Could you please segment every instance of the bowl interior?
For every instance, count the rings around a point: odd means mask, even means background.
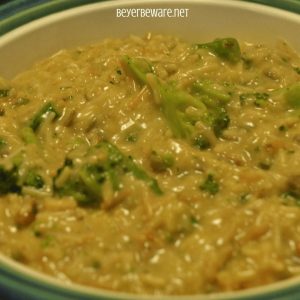
[[[137,2],[133,1],[112,1],[88,5],[57,13],[35,21],[9,32],[0,38],[0,75],[10,79],[19,72],[31,66],[35,61],[52,54],[61,49],[82,45],[100,40],[104,38],[121,37],[131,34],[141,35],[150,32],[176,35],[193,42],[210,40],[217,37],[226,37],[230,36],[249,41],[265,43],[274,43],[281,37],[297,50],[300,51],[300,40],[298,36],[300,28],[300,19],[298,15],[272,8],[239,1],[213,0],[176,0],[150,1],[142,0]],[[116,10],[122,8],[183,8],[188,9],[188,18],[121,18],[116,16]],[[209,299],[272,299],[265,295],[272,292],[272,286],[247,292],[242,292],[214,297]],[[279,289],[289,287],[289,283],[280,283],[275,290],[280,294]],[[33,272],[29,272],[26,276],[34,278],[38,276]],[[299,281],[294,279],[289,282],[295,287]],[[208,299],[207,297],[197,296],[189,299]],[[36,283],[37,289],[42,288],[43,283]],[[105,299],[114,299],[106,293]],[[9,268],[15,268],[14,264],[8,264]],[[21,266],[17,272],[23,273]],[[95,290],[89,295],[96,295]],[[82,293],[88,291],[83,288]],[[289,297],[289,299],[300,299],[296,298]],[[1,261],[5,260],[0,256]],[[50,279],[49,283],[54,284]]]

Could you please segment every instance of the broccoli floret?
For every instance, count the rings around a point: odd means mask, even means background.
[[[120,169],[124,172],[130,172],[137,179],[144,181],[152,190],[155,194],[160,195],[163,193],[158,184],[156,180],[149,175],[140,167],[136,164],[131,156],[127,156],[122,153],[116,146],[111,143],[107,142],[103,142],[98,145],[107,149],[108,153],[109,168],[108,171],[112,173],[114,177],[119,173]]]
[[[193,84],[193,91],[200,94],[201,95],[207,95],[206,99],[209,101],[205,104],[208,106],[212,105],[214,108],[216,105],[216,100],[219,105],[223,105],[228,103],[230,101],[231,97],[230,93],[225,92],[221,86],[212,83],[208,81],[198,81]],[[204,100],[205,101],[205,97]]]
[[[194,83],[193,90],[197,95],[192,95],[185,91],[174,86],[174,84],[164,82],[154,74],[150,63],[144,59],[138,59],[130,58],[126,56],[123,60],[130,72],[140,83],[147,84],[151,89],[156,101],[160,106],[161,110],[167,121],[172,132],[175,137],[185,139],[194,144],[195,139],[201,135],[203,136],[196,127],[197,122],[201,122],[212,128],[217,137],[221,136],[221,131],[227,127],[229,123],[229,117],[224,107],[230,99],[230,95],[215,87],[211,84],[198,82]]]
[[[9,89],[0,89],[0,98],[3,98],[8,96],[9,94]]]
[[[53,112],[55,115],[55,119],[59,117],[60,116],[59,112],[55,109],[54,105],[50,102],[48,102],[36,113],[30,122],[29,127],[35,132],[39,127],[42,122],[47,116],[50,112]]]
[[[257,92],[255,93],[245,93],[240,95],[240,104],[243,105],[247,103],[252,103],[257,107],[265,107],[270,97],[271,96],[267,93],[261,93]]]
[[[42,177],[35,171],[34,170],[30,170],[26,175],[25,179],[24,180],[23,185],[27,186],[31,186],[37,189],[41,189],[44,185],[44,181]]]
[[[4,195],[10,193],[20,193],[21,188],[20,187],[18,181],[19,177],[18,174],[17,169],[18,168],[14,167],[9,170],[5,169],[4,167],[0,165],[0,195]]]
[[[186,117],[184,110],[188,107],[191,106],[201,110],[207,110],[203,103],[184,91],[177,89],[173,85],[165,83],[153,74],[153,68],[150,62],[141,58],[133,58],[125,56],[122,61],[131,74],[142,84],[148,84],[152,90],[154,96],[156,100],[161,106],[162,111],[167,120],[172,131],[175,137],[184,138],[189,138],[193,132],[193,127],[190,120]]]
[[[29,186],[33,187],[37,189],[41,189],[44,185],[44,181],[42,177],[38,174],[36,170],[32,169],[28,171],[23,174],[24,172],[20,170],[24,158],[21,152],[11,158],[11,162],[12,166],[8,169],[0,165],[0,194],[15,193],[22,193],[22,188],[25,186]]]
[[[142,58],[132,58],[128,56],[124,56],[122,60],[122,61],[125,65],[125,66],[134,76],[134,77],[138,79],[141,84],[145,84],[147,83],[146,74],[149,73],[153,73],[153,68],[151,64],[146,60]]]
[[[212,120],[212,126],[214,133],[216,137],[220,137],[221,136],[224,129],[228,128],[230,122],[230,118],[227,112],[224,108],[216,108],[214,112],[211,114],[213,115]]]
[[[54,191],[57,195],[61,196],[68,196],[72,197],[76,200],[79,205],[85,205],[92,204],[94,203],[94,199],[90,198],[89,197],[84,185],[83,185],[81,181],[76,178],[70,178],[62,187],[58,188],[55,188]]]
[[[211,148],[211,144],[207,137],[203,136],[204,135],[200,135],[196,137],[195,138],[193,142],[193,145],[197,148],[202,149],[200,150],[205,150]]]
[[[75,165],[72,160],[68,159],[65,162],[63,167],[58,170],[53,184],[54,192],[60,196],[71,196],[81,205],[90,205],[95,204],[102,200],[102,187],[104,182],[109,181],[113,191],[119,191],[122,187],[122,176],[126,173],[130,172],[137,179],[145,181],[152,191],[158,195],[163,194],[156,180],[150,176],[134,162],[132,158],[125,155],[114,145],[108,142],[104,141],[94,147],[84,156],[80,165]],[[90,154],[96,154],[98,153],[100,157],[106,157],[93,164],[87,162]],[[62,184],[59,183],[61,178],[65,176],[68,173],[68,179]]]
[[[8,96],[9,94],[9,89],[0,89],[0,98],[3,98]]]
[[[213,175],[212,174],[208,174],[208,175],[204,182],[200,185],[200,189],[207,192],[212,195],[214,195],[218,193],[219,191],[219,185],[217,181],[215,180]]]
[[[216,137],[220,137],[224,129],[228,127],[230,123],[230,118],[228,113],[225,107],[228,102],[232,99],[230,94],[221,89],[221,87],[216,85],[209,82],[202,82],[198,81],[193,84],[193,91],[197,93],[197,95],[202,101],[206,105],[208,112],[206,120],[206,124],[210,125]]]
[[[100,166],[92,164],[84,164],[76,169],[71,159],[65,159],[64,166],[57,171],[57,174],[53,180],[53,188],[54,192],[60,196],[70,196],[74,198],[80,205],[87,205],[94,204],[98,203],[101,199],[102,188],[102,184],[105,180],[104,169]],[[57,183],[61,176],[64,176],[65,171],[70,171],[70,174],[68,178],[62,185],[58,185]]]
[[[222,59],[226,60],[232,63],[236,63],[240,61],[241,57],[241,52],[239,44],[237,40],[233,38],[223,38],[221,39],[216,39],[213,41],[208,43],[198,44],[197,43],[197,48],[204,48],[209,50]]]
[[[162,111],[175,137],[191,140],[195,134],[195,125],[197,121],[200,121],[205,119],[208,113],[207,108],[203,102],[195,97],[186,92],[182,90],[178,89],[172,85],[164,82],[157,77],[153,74],[148,76],[148,83],[151,88],[153,93],[156,100],[161,106]],[[196,111],[193,115],[188,115],[186,111],[189,107]]]

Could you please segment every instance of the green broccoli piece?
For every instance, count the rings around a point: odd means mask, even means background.
[[[212,195],[214,195],[218,193],[219,191],[219,185],[217,181],[215,180],[213,175],[212,174],[208,174],[208,175],[204,182],[200,185],[200,189],[207,192]]]
[[[44,185],[44,181],[42,177],[34,170],[30,170],[23,175],[21,174],[24,172],[19,171],[21,166],[23,162],[23,157],[22,153],[18,153],[18,154],[14,156],[11,160],[12,168],[8,169],[0,165],[0,195],[11,193],[22,193],[22,186],[31,186],[37,189],[41,189]]]
[[[89,165],[85,165],[79,170],[78,175],[85,187],[86,194],[90,199],[94,199],[96,200],[102,192],[102,188],[101,186],[104,182],[106,179],[103,167],[98,165],[93,164]]]
[[[27,126],[23,128],[22,128],[20,132],[21,137],[26,144],[36,144],[37,142],[37,138],[32,128]]]
[[[300,67],[294,67],[293,69],[296,73],[300,75]]]
[[[9,89],[0,89],[0,98],[3,98],[8,96],[9,94]]]
[[[216,39],[213,41],[208,43],[198,44],[195,46],[198,48],[203,48],[207,49],[212,52],[220,58],[226,60],[231,63],[236,63],[240,61],[241,59],[241,52],[239,44],[237,40],[233,38],[224,38],[220,39]]]
[[[153,74],[149,77],[148,83],[158,103],[160,103],[162,111],[175,137],[191,140],[195,134],[195,128],[194,126],[197,121],[200,121],[205,119],[207,115],[207,108],[203,102],[195,97],[184,91],[177,88],[170,84],[165,83]],[[194,109],[196,113],[193,115],[188,115],[186,111],[189,107]]]
[[[23,185],[26,186],[31,186],[37,189],[41,189],[44,185],[44,181],[42,177],[35,171],[34,170],[30,170],[26,175],[26,177],[24,179]]]
[[[242,106],[248,103],[252,103],[254,106],[259,107],[265,107],[267,104],[270,98],[274,97],[278,97],[282,98],[285,103],[289,108],[294,109],[299,109],[300,107],[300,83],[298,82],[283,88],[276,89],[269,93],[262,92],[244,93],[240,94],[239,99],[240,97],[240,102],[241,106]]]
[[[19,180],[18,172],[16,167],[15,166],[9,170],[7,170],[2,166],[0,164],[0,195],[4,195],[10,193],[20,193],[21,189],[18,182]]]
[[[144,181],[152,190],[155,194],[159,195],[163,194],[163,193],[158,184],[156,180],[149,175],[140,167],[136,164],[131,156],[127,156],[122,153],[116,146],[111,143],[104,141],[98,145],[107,149],[108,153],[108,160],[110,169],[116,169],[113,171],[119,171],[119,172],[113,172],[114,176],[119,173],[121,168],[124,172],[130,172],[137,179]]]
[[[291,108],[295,109],[299,109],[300,107],[300,83],[296,83],[292,85],[286,88],[285,87],[284,97],[286,101],[286,102]]]
[[[230,118],[228,113],[225,107],[228,102],[230,101],[231,97],[230,93],[225,92],[221,87],[206,81],[207,82],[203,82],[198,81],[193,84],[192,88],[193,90],[206,106],[208,111],[206,118],[204,120],[206,124],[210,125],[216,137],[220,137],[224,129],[228,127],[230,123]],[[198,137],[197,136],[198,141],[202,141]],[[202,135],[202,140],[204,137]],[[207,144],[207,148],[209,148]]]
[[[80,206],[81,205],[85,205],[92,204],[94,203],[93,199],[89,198],[85,188],[79,180],[74,178],[70,178],[63,186],[59,188],[55,187],[54,190],[55,194],[56,194],[61,197],[65,196],[69,196],[74,198]]]
[[[48,102],[35,114],[30,122],[29,127],[35,132],[39,127],[42,122],[47,116],[50,112],[53,112],[55,115],[55,119],[56,119],[60,116],[59,112],[55,109],[54,105],[50,102]]]
[[[122,61],[133,76],[142,84],[148,84],[152,90],[154,96],[161,106],[162,111],[166,118],[174,135],[180,138],[189,138],[193,131],[193,127],[184,112],[187,107],[191,106],[201,110],[206,110],[205,105],[186,92],[175,88],[173,85],[165,83],[153,74],[153,68],[150,62],[141,58],[133,58],[125,56]],[[152,75],[147,77],[147,74],[151,74]]]
[[[300,194],[297,194],[291,191],[286,191],[282,193],[281,196],[283,198],[283,202],[286,206],[288,204],[293,205],[300,206]]]
[[[216,137],[220,137],[222,134],[223,130],[224,130],[229,127],[230,122],[230,118],[225,108],[220,107],[222,108],[216,108],[214,112],[210,113],[212,114],[212,126],[214,133]]]
[[[56,175],[53,180],[53,187],[54,193],[60,196],[70,196],[74,198],[80,205],[88,205],[97,203],[101,200],[101,196],[102,188],[101,186],[105,179],[103,169],[99,166],[95,165],[85,164],[81,167],[76,169],[71,159],[66,159],[63,166],[58,170]],[[67,168],[72,170],[71,174],[64,184],[61,186],[57,186],[57,181],[59,177]]]
[[[124,56],[122,60],[122,61],[125,65],[125,66],[141,84],[145,84],[147,83],[146,74],[149,73],[153,73],[153,68],[150,62],[142,58],[132,58],[128,56]]]
[[[203,136],[204,135],[200,135],[196,137],[195,138],[193,142],[193,145],[197,148],[201,150],[205,150],[211,148],[211,144],[207,137]]]
[[[153,150],[150,154],[149,159],[151,167],[155,172],[163,172],[170,168],[174,165],[174,158],[172,154],[167,152],[164,153]]]
[[[150,176],[141,168],[134,162],[132,157],[129,156],[126,160],[125,165],[127,170],[132,173],[132,174],[135,178],[145,182],[156,195],[162,195],[163,193],[161,189],[158,184],[157,180]]]
[[[102,200],[102,185],[108,180],[111,184],[113,191],[119,191],[122,187],[121,179],[124,174],[130,172],[137,179],[145,181],[155,194],[159,195],[163,194],[156,180],[150,176],[134,162],[132,158],[125,155],[114,145],[108,142],[103,141],[90,149],[82,159],[83,160],[82,164],[78,166],[74,165],[72,160],[68,159],[64,163],[63,167],[58,170],[53,182],[54,193],[60,196],[71,196],[81,205],[92,205],[97,203]],[[84,161],[92,154],[98,155],[99,153],[99,157],[107,157],[103,160],[92,164]],[[64,171],[70,171],[69,176],[65,183],[61,187],[58,183]]]
[[[204,103],[209,106],[211,105],[215,107],[216,105],[216,101],[221,105],[227,104],[230,101],[231,97],[230,93],[226,93],[221,87],[208,81],[198,81],[194,83],[192,88],[194,92],[198,93],[201,95],[205,95],[208,102]]]
[[[174,84],[164,82],[154,74],[150,63],[143,59],[137,59],[126,57],[123,60],[126,66],[139,82],[146,84],[150,87],[156,101],[160,106],[162,112],[170,126],[172,132],[175,137],[185,139],[189,141],[193,144],[195,139],[202,134],[197,131],[195,126],[198,121],[202,122],[206,125],[210,126],[218,138],[223,130],[229,125],[229,117],[224,106],[230,99],[230,95],[206,83],[195,82],[193,89],[198,94],[194,96],[185,91],[174,86]]]
[[[34,116],[30,121],[28,125],[21,129],[20,133],[21,137],[26,144],[36,144],[37,142],[37,138],[35,133],[38,129],[40,125],[50,112],[53,112],[55,115],[55,119],[57,119],[60,115],[56,109],[54,108],[53,104],[49,102],[44,105]]]
[[[253,103],[254,106],[259,107],[265,107],[268,102],[270,95],[267,93],[262,93],[256,92],[254,93],[245,93],[240,95],[240,103],[241,105],[245,105],[247,103]]]
[[[286,188],[285,195],[288,196],[292,197],[298,200],[299,201],[298,203],[300,204],[300,175],[294,175],[290,177],[289,177],[286,184]]]
[[[5,141],[6,140],[0,137],[0,151],[5,148],[5,147],[7,144],[7,142]]]

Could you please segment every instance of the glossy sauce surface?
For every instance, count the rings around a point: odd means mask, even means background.
[[[12,171],[10,179],[17,177],[16,183],[8,191],[1,187],[0,212],[0,250],[6,255],[37,270],[66,281],[107,289],[142,294],[192,294],[244,289],[285,279],[300,274],[300,109],[287,103],[287,91],[300,81],[300,58],[284,41],[272,46],[240,42],[241,56],[237,62],[232,62],[220,57],[210,49],[189,44],[176,37],[148,34],[143,37],[131,36],[124,39],[109,39],[94,45],[61,51],[37,64],[10,81],[0,79],[0,170]],[[164,97],[155,95],[151,77],[147,75],[148,84],[140,83],[124,62],[124,56],[146,59],[151,64],[152,72],[160,81],[201,101],[216,97],[205,90],[194,92],[194,83],[207,84],[212,90],[226,96],[226,112],[231,119],[219,135],[202,119],[191,123],[205,138],[206,144],[193,142],[174,133],[158,100]],[[106,141],[118,149],[123,166],[105,165],[111,148],[97,147]],[[77,176],[77,169],[80,175],[75,185],[85,184],[79,195],[65,190],[69,179]],[[102,169],[89,178],[82,175],[85,166],[94,166],[98,164]],[[36,124],[32,121],[46,104],[47,109]],[[118,183],[115,188],[110,169],[117,170]],[[193,116],[194,108],[191,104],[184,109],[185,114]],[[91,194],[88,179],[99,184]],[[0,171],[0,177],[3,183],[8,173]]]

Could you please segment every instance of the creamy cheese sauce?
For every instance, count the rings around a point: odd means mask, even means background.
[[[175,37],[148,34],[144,37],[131,36],[124,39],[108,39],[98,44],[60,51],[9,81],[0,79],[0,252],[34,269],[51,275],[61,280],[101,288],[140,294],[194,294],[237,290],[268,284],[300,274],[300,104],[297,84],[300,80],[300,58],[285,42],[279,41],[275,47],[239,41],[240,50],[237,60],[225,56],[210,44],[205,46],[193,45]],[[177,111],[170,110],[167,102],[178,101]],[[144,71],[140,79],[134,63]],[[219,120],[214,113],[215,106],[218,112]],[[180,103],[187,100],[187,105]]]

